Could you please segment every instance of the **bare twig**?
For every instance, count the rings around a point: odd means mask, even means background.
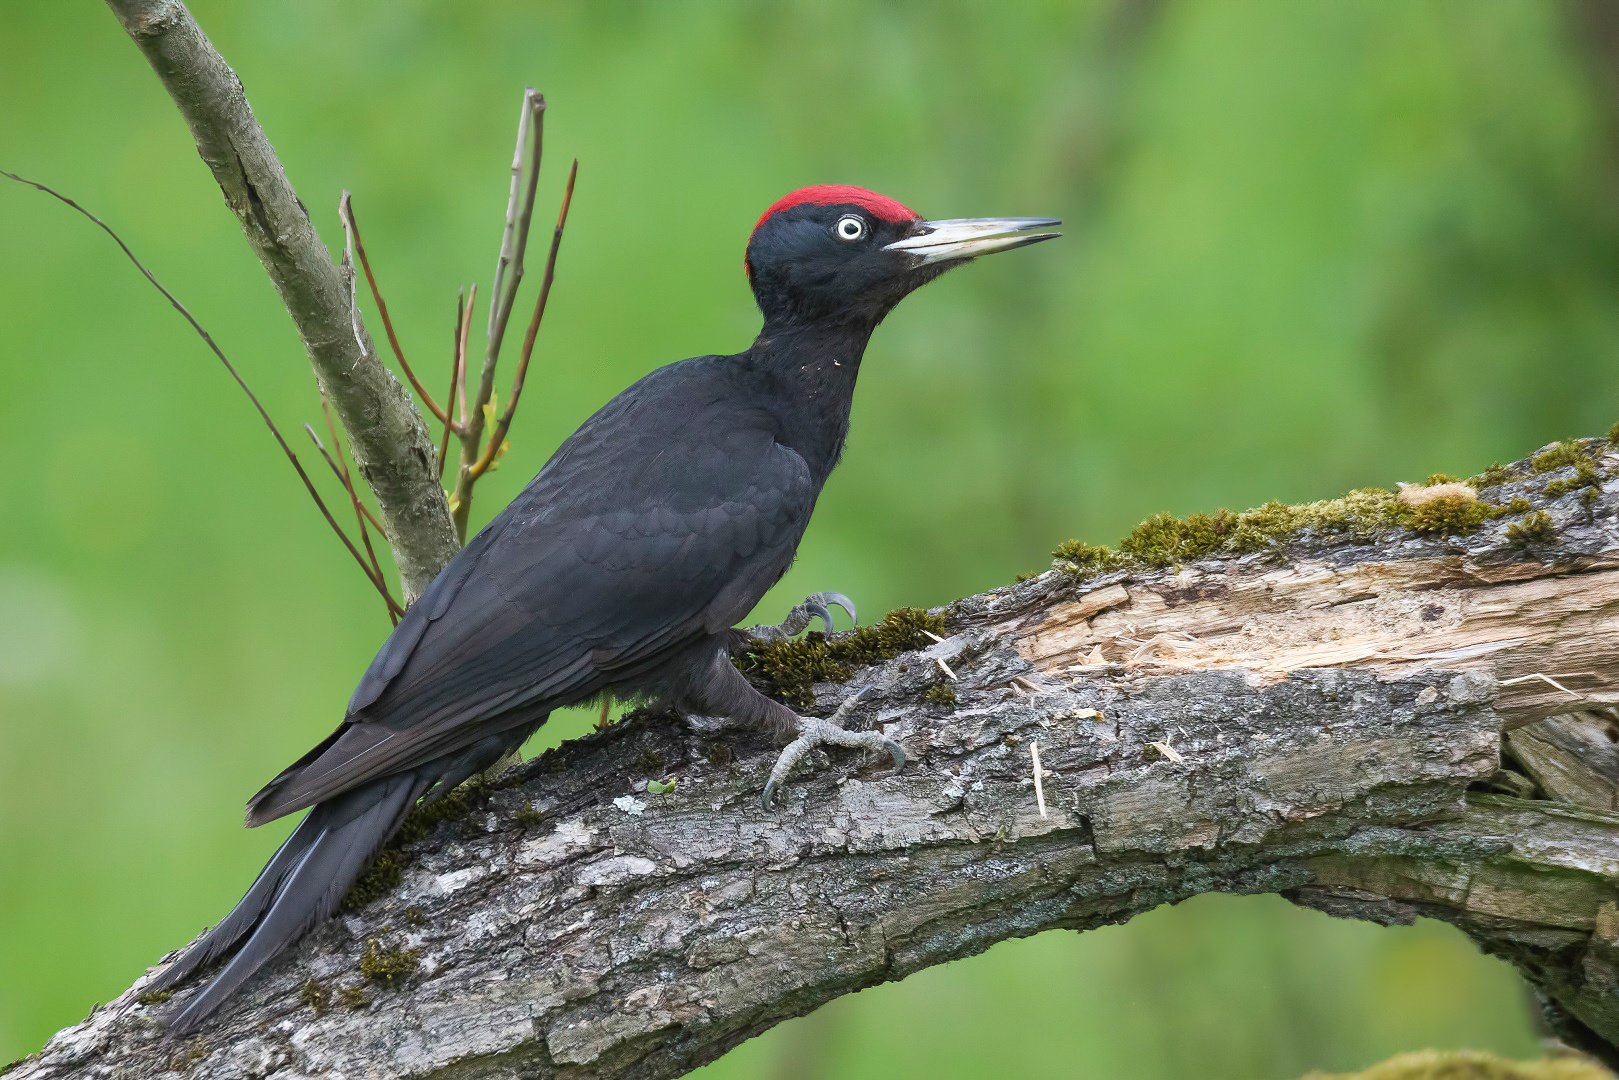
[[[525,90],[511,170],[512,176],[503,232],[491,297],[491,307],[487,335],[490,353],[498,356],[517,290],[523,277],[524,259],[543,145],[543,119],[546,106],[543,96],[530,87]],[[527,183],[522,183],[525,149],[528,153]]]
[[[356,559],[362,571],[384,600],[390,621],[397,626],[397,617],[404,612],[389,591],[364,526],[363,509],[356,501],[355,508],[367,554],[370,558],[369,564],[342,530],[338,529],[339,535]],[[341,469],[326,448],[312,426],[306,423],[303,427],[323,459],[339,482],[348,488]]]
[[[327,399],[322,395],[321,403],[328,430],[332,439],[339,469],[338,475],[348,493],[357,500],[357,508],[371,528],[375,528],[383,540],[388,541],[386,531],[369,509],[359,498],[349,467],[343,452],[341,439],[333,418]]]
[[[513,175],[491,303],[489,335],[476,393],[468,403],[468,415],[460,433],[462,445],[459,470],[450,503],[452,521],[459,538],[464,542],[469,518],[473,486],[481,471],[474,473],[482,457],[482,438],[486,422],[485,407],[493,400],[495,373],[504,336],[524,270],[524,261],[543,149],[544,98],[530,87],[525,93],[512,169]],[[527,157],[526,181],[523,171],[526,147]]]
[[[398,616],[403,610],[392,599],[386,587],[386,577],[370,538],[367,522],[370,518],[369,512],[358,494],[350,473],[337,429],[327,398],[321,394],[321,406],[332,442],[332,451],[336,458],[339,478],[350,498],[361,540],[372,569],[374,580],[382,584],[382,589],[388,601],[388,616],[393,625],[398,625]],[[384,542],[387,536],[383,533]]]
[[[352,195],[345,190],[340,198],[340,213],[346,233],[352,238],[353,248],[368,283],[389,343],[399,365],[422,402],[437,419],[449,423],[449,413],[438,405],[414,373],[404,355],[385,303],[368,260],[352,205]]]
[[[391,607],[395,606],[384,585],[373,577],[362,555],[336,521],[299,461],[262,404],[211,336],[188,310],[146,267],[123,240],[110,226],[72,199],[44,184],[1,169],[0,175],[43,192],[76,211],[106,233],[117,245],[132,264],[190,325],[215,355],[249,400],[274,438],[327,522],[375,586],[381,591]]]
[[[556,263],[576,182],[578,163],[576,158],[572,164],[548,254],[540,289],[526,333],[511,393],[483,455],[470,471],[471,478],[476,481],[499,455],[509,429],[521,395],[537,335],[546,310],[548,299],[554,279]]]
[[[458,302],[457,321],[452,333],[452,360],[451,383],[445,419],[443,437],[438,454],[438,474],[441,480],[445,471],[449,442],[452,431],[458,430],[453,418],[459,403],[464,419],[465,403],[459,397],[460,390],[464,383],[464,366],[466,341],[471,318],[471,307],[475,307],[476,295],[476,282],[471,288],[471,305],[465,290],[458,290]]]

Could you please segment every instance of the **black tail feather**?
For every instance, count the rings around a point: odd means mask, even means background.
[[[317,922],[331,915],[381,846],[399,826],[430,782],[409,773],[383,779],[315,806],[276,853],[234,910],[148,986],[154,991],[176,985],[237,944],[241,947],[213,979],[168,1021],[170,1028],[180,1034],[191,1030],[224,1002],[239,986]]]

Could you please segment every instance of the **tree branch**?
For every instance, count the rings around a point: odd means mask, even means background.
[[[820,712],[865,686],[859,717],[903,742],[916,760],[902,774],[842,756],[794,784],[780,810],[762,812],[756,797],[775,750],[761,742],[641,716],[560,748],[471,793],[424,837],[402,850],[400,878],[365,905],[316,930],[192,1041],[164,1040],[138,985],[20,1065],[12,1078],[148,1076],[183,1067],[215,1079],[340,1073],[352,1077],[670,1077],[713,1059],[743,1040],[840,995],[1050,928],[1088,929],[1203,892],[1274,892],[1334,914],[1401,923],[1421,914],[1447,920],[1522,969],[1566,1038],[1614,1063],[1619,1042],[1619,754],[1609,736],[1619,695],[1619,486],[1609,445],[1592,439],[1479,478],[1489,504],[1516,508],[1450,538],[1393,527],[1293,525],[1258,552],[1085,576],[1063,569],[951,605],[945,641],[814,689]],[[1038,742],[1045,815],[1036,802],[1030,744]],[[959,677],[944,695],[940,659]]]
[[[111,9],[159,76],[187,122],[197,146],[296,325],[324,393],[330,398],[348,434],[357,469],[375,495],[409,603],[459,548],[443,491],[437,482],[432,437],[401,386],[381,362],[362,327],[351,327],[348,290],[247,102],[241,84],[179,0],[107,0]]]

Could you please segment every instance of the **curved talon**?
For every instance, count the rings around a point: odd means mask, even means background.
[[[836,631],[831,608],[836,607],[847,613],[854,624],[858,624],[858,615],[854,602],[844,594],[836,592],[818,592],[806,597],[804,601],[792,609],[780,625],[752,627],[742,632],[756,642],[771,642],[785,640],[807,629],[816,618],[822,622],[825,633],[830,634]]]
[[[858,616],[855,604],[848,596],[837,592],[819,592],[806,599],[805,603],[814,602],[818,608],[817,614],[821,616],[829,634],[834,629],[830,616],[829,606],[835,606],[842,609],[849,617],[852,624],[858,625]]]
[[[805,621],[807,626],[810,618],[818,618],[822,621],[825,633],[829,634],[834,631],[834,625],[831,613],[825,605],[819,602],[816,597],[812,596],[803,602],[800,607],[808,616]]]

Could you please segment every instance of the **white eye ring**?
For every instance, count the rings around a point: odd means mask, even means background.
[[[860,216],[851,214],[841,217],[835,225],[835,232],[839,239],[851,242],[861,240],[867,235],[868,229],[867,223]]]

